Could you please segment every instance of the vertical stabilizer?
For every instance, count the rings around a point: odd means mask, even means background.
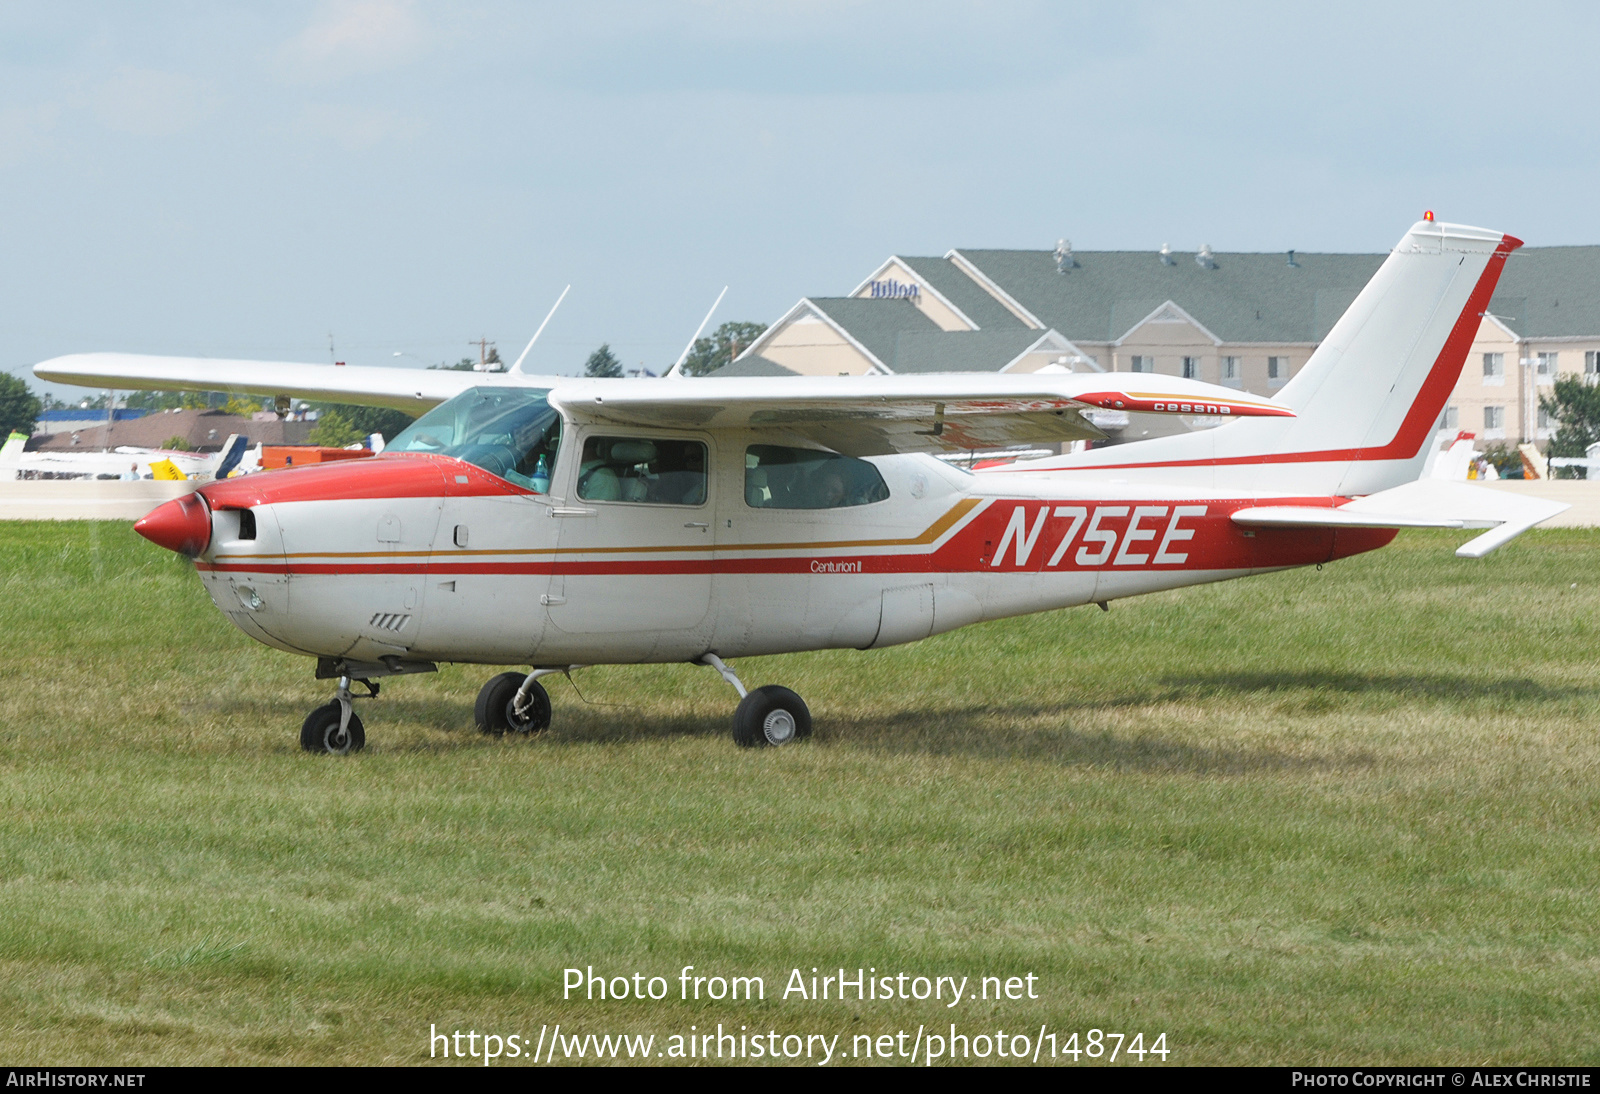
[[[1265,493],[1295,493],[1354,496],[1378,492],[1418,478],[1428,457],[1428,448],[1509,254],[1522,241],[1495,231],[1427,220],[1414,224],[1306,363],[1274,399],[1297,412],[1293,419],[1253,418],[1223,428],[1120,445],[1032,465],[1038,468]]]
[[[29,436],[17,431],[12,431],[3,446],[0,446],[0,466],[15,466],[20,464],[25,445]]]
[[[3,446],[0,446],[0,481],[12,481],[18,478],[22,455],[29,436],[20,432],[12,431]]]
[[[1299,372],[1281,391],[1277,400],[1298,413],[1276,447],[1283,458],[1343,468],[1329,492],[1346,495],[1369,494],[1416,479],[1421,473],[1428,447],[1502,272],[1506,256],[1522,242],[1499,232],[1426,220],[1415,224]]]

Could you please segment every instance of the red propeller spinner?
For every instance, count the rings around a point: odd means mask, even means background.
[[[134,530],[153,543],[189,557],[194,558],[206,550],[211,536],[211,520],[209,508],[198,493],[190,493],[162,504],[135,523]]]

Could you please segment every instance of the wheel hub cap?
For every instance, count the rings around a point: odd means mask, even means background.
[[[767,715],[763,721],[763,732],[769,744],[780,745],[789,742],[795,736],[796,724],[793,714],[785,710],[774,710]]]

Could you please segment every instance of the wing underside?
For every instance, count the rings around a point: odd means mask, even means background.
[[[1145,374],[1021,374],[960,373],[920,376],[656,379],[597,379],[152,356],[100,353],[57,358],[34,366],[39,379],[117,390],[221,390],[388,407],[419,414],[469,388],[513,386],[548,389],[550,402],[577,419],[607,424],[672,429],[747,429],[801,438],[846,454],[859,456],[909,452],[955,452],[1100,439],[1106,435],[1084,417],[1084,411],[1117,410],[1218,417],[1293,416],[1288,409],[1240,392],[1176,377]]]

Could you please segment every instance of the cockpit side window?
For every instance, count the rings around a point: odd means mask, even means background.
[[[577,485],[577,496],[584,500],[683,505],[699,505],[705,502],[707,494],[707,448],[703,443],[684,440],[611,436],[590,436],[584,441]]]
[[[474,464],[517,485],[539,493],[547,492],[560,443],[561,418],[546,402],[547,390],[515,388],[473,388],[435,407],[400,434],[386,447],[386,452],[418,452],[452,456]]]
[[[792,509],[822,509],[861,506],[888,499],[889,490],[877,468],[867,461],[826,451],[770,445],[751,445],[746,450],[745,498],[748,505],[757,508]]]

